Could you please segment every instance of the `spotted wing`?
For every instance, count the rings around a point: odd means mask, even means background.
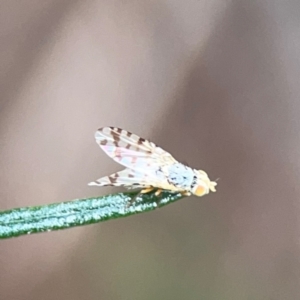
[[[129,189],[142,188],[153,187],[168,190],[179,191],[178,187],[170,183],[165,175],[161,172],[155,172],[154,170],[150,170],[147,172],[142,173],[138,171],[131,169],[126,168],[126,169],[98,179],[88,184],[90,186],[123,186]]]
[[[105,153],[117,162],[128,168],[136,171],[141,174],[145,174],[149,173],[149,170],[157,170],[160,166],[173,164],[177,162],[169,153],[158,147],[155,144],[127,131],[114,127],[102,127],[95,134],[95,138],[98,145],[102,148]]]
[[[98,179],[95,181],[88,184],[90,186],[123,186],[129,188],[140,188],[144,187],[149,186],[149,178],[143,174],[134,171],[134,170],[125,168],[126,169]],[[150,180],[152,183],[154,182]]]

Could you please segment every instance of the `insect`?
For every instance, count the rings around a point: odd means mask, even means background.
[[[202,196],[215,191],[216,182],[210,180],[205,171],[193,169],[175,160],[172,155],[162,149],[153,143],[127,131],[116,127],[104,127],[97,130],[95,134],[96,142],[107,155],[120,164],[127,167],[123,170],[89,183],[90,186],[123,186],[129,189],[140,188],[140,193],[147,193],[156,190],[155,194],[158,195],[164,190],[179,192],[187,196],[193,195]]]

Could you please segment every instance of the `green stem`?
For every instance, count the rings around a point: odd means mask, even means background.
[[[22,235],[26,235],[34,233],[65,229],[73,227],[97,223],[102,221],[124,217],[139,213],[150,211],[162,206],[169,204],[184,197],[179,193],[175,193],[163,192],[158,198],[152,193],[139,195],[134,203],[129,206],[130,200],[137,196],[138,191],[115,194],[99,197],[73,200],[73,201],[52,204],[43,206],[39,206],[20,208],[0,212],[0,239],[15,237]]]

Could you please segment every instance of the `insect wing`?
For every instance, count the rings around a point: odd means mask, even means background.
[[[136,188],[145,186],[146,184],[145,177],[141,174],[138,173],[133,170],[129,169],[126,168],[126,169],[98,179],[95,181],[88,184],[90,186],[120,186]]]
[[[142,173],[146,173],[144,169],[156,169],[163,165],[176,163],[176,160],[168,153],[153,143],[141,138],[136,135],[122,129],[113,127],[105,127],[98,130],[95,134],[95,138],[98,145],[102,148],[105,153],[117,162],[128,168],[133,169]]]

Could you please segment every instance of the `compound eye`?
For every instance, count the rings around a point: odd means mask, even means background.
[[[197,196],[202,196],[206,194],[207,193],[207,189],[203,186],[199,185],[198,186],[197,185],[193,194]]]

